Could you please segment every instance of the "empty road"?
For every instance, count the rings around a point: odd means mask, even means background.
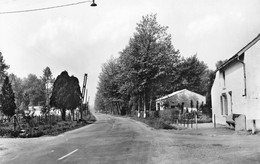
[[[8,150],[4,151],[5,147],[2,146],[3,152],[5,152],[0,159],[0,163],[13,164],[43,164],[50,163],[48,164],[61,163],[80,163],[84,164],[89,163],[119,164],[126,163],[150,163],[152,136],[150,130],[143,125],[139,125],[134,121],[130,119],[118,118],[105,115],[97,115],[98,121],[91,125],[54,137],[46,137],[26,139],[0,139],[9,142]]]
[[[45,137],[24,139],[20,138],[14,139],[0,138],[0,164],[53,164],[58,163],[77,164],[135,164],[182,163],[260,163],[260,141],[259,136],[218,135],[200,135],[176,134],[173,130],[169,131],[165,130],[155,130],[142,123],[126,118],[117,117],[101,114],[96,114],[97,120],[94,124],[53,137]]]

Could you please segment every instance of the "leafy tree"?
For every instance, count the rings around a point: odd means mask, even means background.
[[[74,109],[80,105],[81,95],[80,90],[79,83],[77,78],[72,76],[72,77],[69,76],[67,71],[63,71],[56,79],[54,83],[52,94],[50,98],[50,104],[52,107],[56,107],[60,109],[61,111],[63,121],[64,120],[66,120],[66,109]]]
[[[30,103],[30,97],[28,92],[25,92],[23,96],[23,105],[26,107],[23,109],[28,110],[28,107]]]
[[[95,97],[95,101],[94,106],[95,104],[95,109],[96,111],[107,112],[107,110],[105,109],[107,109],[105,105],[103,96],[101,92],[102,91],[98,89]]]
[[[120,54],[120,62],[122,70],[123,83],[121,90],[128,95],[138,97],[139,108],[143,107],[144,113],[147,108],[147,103],[149,99],[155,99],[155,95],[151,95],[156,92],[155,89],[160,89],[160,87],[155,87],[164,80],[171,69],[179,59],[178,51],[176,51],[172,45],[171,40],[171,35],[167,33],[168,27],[163,26],[159,25],[157,21],[156,14],[152,14],[146,16],[142,18],[141,22],[137,24],[136,31],[134,34],[133,38],[130,39],[129,44]]]
[[[3,82],[5,79],[6,74],[6,70],[10,68],[9,67],[5,62],[5,61],[1,52],[0,53],[0,83],[4,83]]]
[[[102,71],[99,76],[99,79],[98,90],[100,94],[99,97],[100,98],[102,94],[102,101],[99,101],[99,103],[104,103],[104,104],[100,106],[104,106],[112,108],[112,101],[115,99],[119,99],[121,96],[119,92],[119,77],[118,79],[119,73],[119,69],[118,60],[112,57],[107,61],[107,62],[102,65]]]
[[[215,65],[217,70],[217,68],[218,68],[228,60],[228,59],[224,60],[221,60],[217,61]]]
[[[70,97],[70,103],[68,107],[68,109],[70,109],[72,111],[73,115],[73,121],[74,119],[74,109],[75,109],[81,105],[82,99],[81,99],[82,97],[80,88],[78,79],[76,77],[72,76],[70,78],[70,82],[68,83],[70,83],[69,87],[71,99]],[[81,115],[81,120],[82,118],[82,113]]]
[[[11,84],[10,84],[8,76],[6,76],[6,77],[3,84],[2,89],[1,98],[0,96],[1,105],[1,109],[4,115],[6,115],[10,117],[14,115],[15,113],[16,106],[15,101],[15,96],[13,92]]]
[[[44,105],[46,100],[45,91],[45,86],[41,79],[39,79],[36,75],[32,74],[29,74],[28,77],[23,80],[23,84],[24,92],[27,92],[29,94],[30,100],[30,104],[34,106],[40,105]]]
[[[45,87],[44,90],[46,96],[45,99],[46,100],[45,103],[46,106],[47,107],[43,108],[44,109],[44,113],[48,113],[49,111],[49,101],[51,94],[52,86],[53,88],[54,78],[52,77],[52,73],[49,67],[46,67],[43,71],[43,77],[42,75],[41,79]]]
[[[12,88],[14,92],[15,96],[15,102],[18,107],[20,106],[23,100],[23,92],[24,92],[22,79],[16,76],[16,75],[12,73],[8,75],[9,77],[10,83],[12,84]]]
[[[205,86],[206,81],[202,80],[207,77],[206,73],[207,73],[208,68],[206,64],[202,61],[201,61],[197,58],[197,54],[192,56],[185,59],[184,57],[178,66],[179,72],[178,70],[179,76],[177,86],[177,90],[183,89],[187,89],[203,95],[205,95],[207,91],[207,89]]]
[[[188,58],[181,58],[177,49],[176,51],[171,42],[171,35],[167,33],[168,27],[162,26],[158,23],[156,13],[142,17],[141,23],[137,23],[136,31],[125,48],[120,53],[119,58],[112,58],[102,65],[102,71],[99,76],[99,80],[95,102],[95,109],[105,111],[112,110],[112,102],[118,99],[123,100],[125,105],[128,105],[128,114],[132,111],[139,110],[137,112],[155,109],[155,99],[172,92],[178,90],[185,88],[204,95],[209,95],[212,84],[212,79],[213,75],[204,62],[199,60],[196,55],[194,55]]]

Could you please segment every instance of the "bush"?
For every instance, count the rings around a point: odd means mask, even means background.
[[[170,125],[170,122],[165,121],[161,118],[155,120],[154,128],[157,129],[175,129],[175,130],[177,129]]]
[[[165,109],[167,110],[163,110],[159,111],[159,115],[161,119],[165,122],[169,123],[170,124],[176,119],[178,119],[178,110],[172,109]]]
[[[8,128],[0,128],[0,136],[7,137],[18,137],[19,133],[18,131],[13,131],[12,129]]]
[[[161,118],[145,118],[147,119],[142,118],[132,117],[134,119],[138,121],[140,121],[156,129],[177,129],[177,128],[170,125],[170,122],[165,121]]]
[[[31,134],[30,135],[28,131],[20,134],[20,137],[26,138],[33,137],[39,137],[45,135],[57,135],[66,131],[70,130],[87,125],[88,124],[90,123],[86,122],[78,122],[78,123],[74,121],[63,121],[59,122],[50,122],[50,124],[47,124],[43,125],[39,124],[32,129],[33,133]],[[6,127],[0,127],[0,136],[5,137],[18,137],[19,135],[19,131],[13,131],[13,126],[11,123],[9,126],[3,125]],[[22,129],[27,129],[27,125],[26,124],[22,124],[24,125],[21,125]],[[94,120],[94,118],[91,119]]]

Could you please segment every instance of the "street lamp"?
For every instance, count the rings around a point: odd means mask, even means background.
[[[98,6],[97,5],[95,2],[95,0],[93,0],[92,4],[89,6],[94,7]]]

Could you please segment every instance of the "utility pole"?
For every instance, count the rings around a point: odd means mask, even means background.
[[[86,88],[88,73],[87,75],[85,72],[83,81],[82,94],[82,103],[80,113],[81,111],[81,121],[83,118],[83,109],[85,109],[86,103],[85,104],[85,99],[87,99],[86,96]]]

